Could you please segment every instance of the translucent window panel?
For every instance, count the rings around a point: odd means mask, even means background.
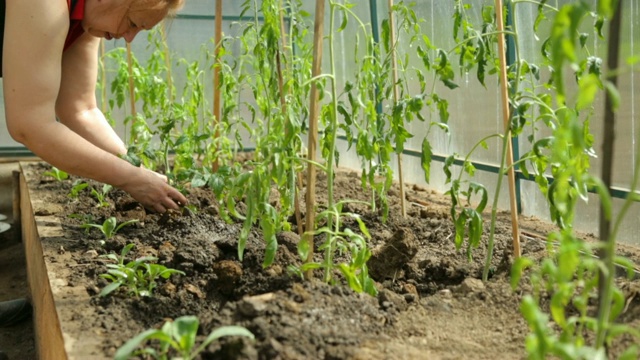
[[[218,0],[185,0],[183,9],[179,12],[182,14],[199,15],[206,15],[211,16],[215,15],[216,1]],[[234,1],[222,0],[223,16],[237,16],[241,13],[243,1]]]
[[[6,124],[5,112],[3,86],[3,82],[1,78],[0,79],[0,123],[0,146],[5,148],[14,147],[22,147],[22,144],[19,143],[12,139],[7,129]]]
[[[636,91],[638,84],[637,75],[632,72],[626,71],[619,79],[618,87],[621,95],[621,106],[617,115],[617,130],[618,136],[616,140],[615,158],[614,185],[619,186],[627,186],[633,169],[633,162],[635,151],[633,144],[636,134],[634,117],[637,98]],[[531,30],[537,13],[537,6],[532,4],[517,4],[516,19],[520,36],[519,46],[523,59],[531,63],[542,63],[543,59],[540,50],[543,41],[548,36],[549,22],[545,22],[541,25],[537,40]],[[638,36],[633,29],[637,29],[638,17],[632,15],[638,12],[638,2],[624,2],[620,59],[622,64],[633,54],[634,48],[638,46]],[[607,52],[605,40],[598,37],[593,33],[592,21],[587,19],[583,24],[580,30],[590,35],[586,47],[590,55],[599,57],[604,60]],[[603,97],[601,92],[595,103],[596,107],[591,120],[592,133],[596,135],[597,144],[593,148],[600,154],[603,129]],[[571,70],[565,68],[567,91],[570,100],[574,99],[576,87]],[[593,158],[592,165],[594,174],[599,174],[600,165],[600,158]],[[536,134],[538,138],[547,136],[551,133],[547,129],[542,129]],[[541,83],[549,78],[549,73],[543,66]],[[522,151],[530,150],[530,145],[525,141],[521,141]],[[563,5],[567,1],[557,2],[557,6]],[[604,32],[607,37],[607,26],[605,25]],[[527,137],[522,135],[523,140]]]
[[[637,155],[638,121],[638,86],[640,86],[637,73],[631,72],[627,67],[618,79],[618,87],[621,98],[621,104],[616,116],[616,136],[614,148],[613,185],[625,189],[629,187]],[[539,49],[548,32],[549,25],[541,25],[538,41],[530,31],[537,12],[535,5],[518,4],[516,15],[516,21],[520,35],[520,48],[524,59],[530,62],[542,62],[542,57]],[[620,64],[624,66],[626,59],[637,53],[640,43],[638,29],[640,18],[638,1],[623,2],[620,53]],[[602,93],[596,99],[595,110],[591,119],[591,129],[596,141],[594,149],[598,155],[591,163],[593,175],[600,176],[601,168],[604,103],[604,97]],[[524,213],[545,217],[548,212],[546,199],[536,192],[536,184],[527,184],[522,197]],[[598,222],[598,202],[593,200],[586,206],[582,206],[577,221],[577,227],[584,231],[597,232]],[[580,30],[590,34],[586,46],[591,55],[605,59],[607,51],[605,40],[593,35],[592,21],[586,20]],[[567,71],[566,81],[568,94],[575,94],[576,88],[571,71]],[[633,224],[627,222],[622,238],[628,241],[634,241],[633,231],[628,228]],[[520,144],[523,151],[530,149],[530,145],[524,140],[529,133],[521,136]],[[535,133],[538,138],[550,135],[549,130],[541,130]],[[638,218],[637,209],[628,214],[629,218]],[[568,1],[548,2],[555,6],[561,6]],[[608,37],[608,24],[604,24],[604,36]],[[548,71],[543,71],[543,82],[548,78]]]
[[[416,1],[413,10],[422,21],[421,26],[424,33],[434,46],[447,52],[456,76],[454,82],[460,87],[452,91],[437,80],[434,91],[449,103],[449,118],[450,136],[437,129],[432,129],[429,137],[434,153],[444,155],[456,153],[461,157],[465,156],[479,140],[489,135],[504,132],[499,97],[499,85],[496,77],[487,77],[486,88],[479,83],[475,73],[464,73],[459,70],[457,56],[453,51],[456,45],[453,36],[453,17],[454,11],[453,2],[445,2],[429,0]],[[421,59],[417,56],[416,47],[420,42],[410,47],[406,37],[400,32],[398,39],[398,50],[399,58],[403,59],[405,55],[409,55],[410,62],[405,73],[400,75],[407,78],[409,85],[409,94],[416,94],[420,93],[416,69],[424,72],[429,85],[433,80],[433,74],[425,70]],[[497,140],[488,141],[489,149],[476,151],[472,157],[474,161],[498,163],[501,143]],[[419,121],[415,121],[409,124],[408,129],[416,136],[409,140],[407,147],[419,151],[423,139],[426,134],[428,125]],[[473,21],[478,22],[481,18],[482,5],[487,5],[487,1],[465,1],[472,7],[467,12]],[[388,18],[388,1],[377,0],[378,25]],[[437,114],[424,110],[424,116],[433,121],[440,121]]]

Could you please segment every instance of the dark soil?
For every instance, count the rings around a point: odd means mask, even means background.
[[[67,196],[74,179],[58,182],[42,176],[45,166],[37,164],[25,168],[35,213],[40,223],[59,222],[62,233],[41,236],[50,270],[55,273],[52,288],[62,299],[86,299],[85,306],[64,306],[58,301],[58,313],[66,337],[74,339],[70,351],[93,359],[111,357],[120,345],[142,331],[183,315],[196,315],[200,320],[202,337],[221,325],[242,325],[256,336],[255,341],[235,338],[213,342],[201,356],[205,359],[526,359],[524,344],[529,330],[519,311],[519,302],[528,285],[512,292],[509,282],[511,259],[511,230],[509,214],[501,214],[497,228],[491,279],[484,283],[480,281],[485,255],[486,236],[470,261],[465,251],[455,249],[447,198],[419,186],[407,186],[408,213],[406,219],[399,216],[397,187],[390,192],[391,215],[386,222],[363,206],[352,204],[348,210],[361,213],[372,236],[370,244],[374,252],[368,266],[380,292],[377,297],[355,293],[342,283],[329,285],[316,281],[303,281],[287,272],[288,265],[300,265],[296,249],[299,236],[291,231],[278,234],[279,247],[274,265],[263,270],[264,243],[257,229],[251,233],[242,262],[238,259],[237,242],[242,223],[226,223],[219,217],[212,193],[202,189],[192,189],[188,199],[201,210],[196,214],[186,212],[161,215],[148,213],[123,192],[114,190],[109,193],[110,207],[99,207],[87,190],[76,200]],[[98,276],[107,270],[103,254],[120,251],[128,242],[136,245],[129,258],[151,255],[159,258],[158,263],[187,273],[161,282],[153,297],[131,298],[123,290],[105,298],[97,295],[107,282]],[[522,229],[529,235],[522,238],[523,255],[536,258],[546,255],[544,237],[553,227],[534,219],[521,219]],[[124,228],[113,238],[104,242],[102,234],[95,228],[86,233],[80,220],[70,214],[91,215],[94,223],[101,223],[110,216],[116,216],[119,222],[136,218],[139,223]],[[367,199],[360,185],[360,175],[354,172],[340,171],[335,182],[338,199]],[[624,319],[632,325],[639,326],[640,300],[631,296]],[[324,180],[319,178],[319,207],[325,202]],[[624,287],[629,295],[640,288],[637,281]],[[637,260],[638,250],[629,247],[625,252]]]

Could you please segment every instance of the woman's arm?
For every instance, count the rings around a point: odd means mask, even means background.
[[[127,152],[125,145],[107,121],[102,112],[98,107],[95,93],[96,87],[98,64],[98,48],[101,40],[88,34],[84,34],[68,49],[63,53],[62,58],[61,83],[56,103],[56,114],[62,123],[87,140],[100,148],[112,154],[121,155]]]
[[[8,0],[6,4],[6,15],[3,63],[5,107],[8,128],[13,138],[26,146],[37,155],[54,166],[71,173],[113,185],[128,192],[145,206],[161,212],[167,209],[178,209],[178,203],[185,204],[187,199],[153,172],[136,167],[97,146],[55,120],[55,106],[62,80],[62,51],[69,23],[66,0]]]

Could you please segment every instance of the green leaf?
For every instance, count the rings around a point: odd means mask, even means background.
[[[632,280],[635,276],[636,275],[635,268],[635,263],[629,259],[621,256],[615,256],[615,257],[614,261],[617,266],[621,266],[627,270],[627,276],[629,280]]]
[[[602,29],[603,29],[604,23],[604,19],[601,15],[600,18],[599,16],[594,24],[594,28],[599,38],[603,39],[604,37]]]
[[[534,263],[532,259],[523,256],[515,259],[514,263],[511,269],[511,277],[510,281],[512,289],[516,289],[519,283],[523,273],[525,269],[531,267]]]
[[[622,353],[618,359],[619,360],[635,360],[639,358],[640,358],[640,347],[637,345],[633,345],[627,349]]]
[[[305,271],[319,269],[323,268],[323,265],[319,263],[311,262],[307,263],[306,263],[301,266],[300,269],[303,272],[307,272]]]
[[[277,239],[275,235],[275,228],[274,224],[269,223],[268,227],[272,229],[263,234],[266,242],[265,254],[262,266],[265,268],[269,267],[273,262],[277,253],[278,245]],[[264,230],[264,224],[263,227]]]
[[[198,317],[193,316],[183,316],[175,319],[171,328],[173,337],[177,342],[182,353],[188,353],[192,350],[195,345],[196,336],[199,325]]]
[[[430,182],[430,173],[432,158],[433,155],[431,145],[428,139],[425,137],[423,140],[422,144],[421,161],[421,165],[424,172],[425,180],[426,184]]]
[[[338,267],[341,272],[346,279],[351,289],[359,293],[363,291],[363,289],[362,285],[359,280],[352,268],[345,264],[339,264]]]
[[[349,17],[345,14],[343,14],[341,23],[339,27],[336,31],[337,33],[341,32],[347,27],[348,23],[348,21]]]
[[[207,183],[207,181],[204,175],[203,174],[198,172],[193,177],[191,181],[191,186],[195,188],[202,187],[206,185]]]
[[[443,84],[450,89],[455,89],[459,87],[459,85],[458,85],[452,81],[448,79],[442,79]]]
[[[547,2],[549,0],[540,0],[538,6],[536,20],[535,18],[533,29],[535,34],[536,32],[537,34],[540,23],[544,20],[546,20],[546,16],[544,10],[544,6]]]
[[[595,190],[598,194],[600,198],[601,204],[601,208],[604,212],[604,215],[606,219],[610,220],[612,215],[612,211],[613,203],[612,198],[607,188],[604,183],[600,178],[594,177],[590,177],[589,182],[590,184]]]
[[[447,178],[446,183],[448,183],[451,181],[452,173],[450,168],[454,163],[455,159],[454,155],[449,155],[445,160],[443,164],[443,170]]]
[[[103,288],[101,292],[99,294],[100,297],[103,297],[108,295],[120,287],[123,284],[119,281],[117,281],[110,284]]]
[[[589,35],[586,33],[580,33],[579,37],[579,41],[581,48],[584,48],[586,45],[588,38]]]
[[[255,337],[250,331],[243,327],[239,326],[232,325],[228,326],[219,327],[209,334],[203,343],[200,347],[203,348],[205,347],[213,341],[218,339],[222,337],[233,336],[244,336],[254,341]]]
[[[384,19],[381,24],[381,33],[382,41],[384,48],[387,53],[390,51],[390,30],[389,23],[388,19]]]
[[[566,298],[563,292],[559,291],[554,293],[551,299],[550,310],[552,316],[554,320],[561,328],[565,328],[566,322],[565,312]]]
[[[616,112],[619,108],[621,100],[621,98],[620,94],[618,90],[611,82],[607,81],[604,85],[608,96],[610,97],[612,104],[613,111]]]
[[[624,295],[620,289],[614,286],[611,290],[612,294],[612,301],[611,305],[609,322],[613,323],[623,311],[625,306],[625,299]]]
[[[479,213],[483,212],[488,202],[488,193],[486,189],[483,184],[482,184],[472,181],[469,185],[469,195],[480,192],[479,193],[481,194],[481,199],[480,203],[476,206],[475,210]]]
[[[617,1],[621,1],[619,0],[600,0],[596,3],[598,4],[597,10],[598,8],[598,14],[603,17],[608,19],[612,17],[614,13],[615,9],[615,5]]]
[[[446,124],[448,123],[449,118],[448,105],[448,101],[445,99],[440,98],[437,94],[433,93],[432,96],[433,101],[435,102],[437,107],[441,123]]]
[[[456,229],[455,238],[455,246],[458,251],[461,247],[464,240],[464,239],[466,228],[467,217],[467,213],[463,211],[464,212],[461,212],[459,216],[455,222],[455,231]]]
[[[306,261],[308,257],[310,250],[310,245],[308,240],[306,234],[304,234],[298,243],[297,246],[298,255],[302,261]],[[307,236],[312,237],[311,233]]]
[[[365,235],[368,240],[369,238],[370,240],[371,236],[367,228],[365,223],[358,214],[354,214],[353,218],[358,222],[359,228],[361,232]]]
[[[471,220],[469,224],[469,248],[475,248],[479,246],[481,238],[483,231],[483,223],[481,215],[475,211],[471,211]]]
[[[117,350],[114,356],[114,360],[128,360],[139,345],[153,336],[162,333],[160,330],[153,329],[149,329],[139,334],[133,338],[128,341],[122,346]]]
[[[600,79],[594,74],[589,74],[584,76],[579,80],[579,84],[580,90],[578,96],[576,107],[577,110],[582,110],[592,105],[594,101],[596,95],[601,85]]]

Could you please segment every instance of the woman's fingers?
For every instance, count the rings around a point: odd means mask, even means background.
[[[181,206],[187,205],[188,203],[188,199],[180,192],[174,188],[170,188],[171,192],[170,192],[169,196],[173,203],[177,205],[175,209],[177,209]]]
[[[168,184],[166,176],[150,170],[142,168],[140,174],[144,176],[133,178],[131,183],[125,190],[128,192],[148,209],[159,213],[163,213],[170,209],[177,210],[188,203],[188,199],[176,189]]]
[[[167,210],[162,204],[156,203],[153,209],[158,213],[163,213],[167,211]]]

